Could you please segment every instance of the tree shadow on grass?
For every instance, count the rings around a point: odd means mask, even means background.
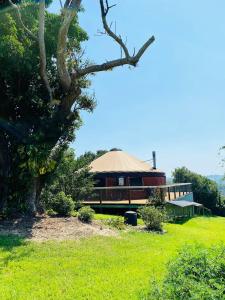
[[[22,237],[14,235],[1,235],[0,238],[0,250],[3,251],[10,251],[16,247],[19,247],[25,245],[26,243],[25,239]]]
[[[169,223],[180,225],[182,225],[186,223],[190,220],[194,218],[195,217],[177,217],[171,220],[170,221]]]
[[[7,243],[10,248],[10,243],[13,247],[13,244],[21,243],[22,240],[31,238],[33,235],[33,230],[34,226],[38,228],[38,223],[44,218],[40,217],[21,217],[23,218],[9,219],[4,219],[0,220],[0,236],[2,237],[6,236],[11,236],[10,240],[12,241]],[[1,243],[0,246],[1,248]]]
[[[0,273],[8,266],[10,262],[14,262],[19,261],[26,257],[29,257],[33,251],[33,247],[29,247],[30,242],[25,239],[27,238],[14,234],[10,234],[8,235],[0,235],[0,257],[1,255],[0,262]]]
[[[1,219],[0,222],[0,270],[7,266],[11,261],[17,261],[25,257],[29,256],[32,251],[32,247],[26,247],[29,243],[28,239],[33,236],[32,231],[34,226],[38,226],[38,223],[43,219],[40,217],[28,218],[27,216],[22,218],[10,219]],[[2,258],[1,256],[2,253]]]
[[[217,217],[216,216],[210,215],[196,215],[198,214],[195,215],[191,217],[177,217],[173,219],[171,219],[170,223],[174,224],[178,224],[182,225],[188,222],[189,221],[199,217],[203,217],[208,219],[213,218]]]

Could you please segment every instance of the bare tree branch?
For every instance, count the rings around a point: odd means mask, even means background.
[[[111,8],[115,6],[116,5],[111,5],[110,7],[107,0],[106,1],[106,5],[105,7],[104,0],[100,0],[101,15],[102,17],[103,26],[107,34],[111,37],[120,45],[124,52],[126,58],[128,58],[130,57],[129,52],[126,46],[121,37],[116,35],[111,29],[107,22],[106,17],[110,9]]]
[[[134,62],[134,66],[138,63],[140,59],[151,44],[155,41],[155,37],[153,35],[152,37],[148,39],[146,43],[141,47],[136,55],[131,58],[133,59],[135,63]]]
[[[33,39],[37,42],[38,42],[38,38],[27,28],[23,22],[19,6],[15,4],[10,0],[9,1],[9,2],[13,9],[16,11],[17,17],[22,27],[27,34]]]
[[[39,5],[39,24],[38,39],[39,43],[40,61],[40,75],[49,93],[50,99],[51,101],[52,99],[52,91],[49,82],[47,74],[46,65],[46,56],[45,37],[45,0],[40,0]]]
[[[59,0],[60,4],[61,9],[63,7],[62,2],[62,0]]]
[[[64,8],[67,8],[79,10],[82,0],[66,0],[64,6]]]
[[[79,77],[98,72],[110,70],[116,67],[122,66],[125,65],[130,65],[135,67],[144,53],[148,48],[155,40],[155,38],[153,35],[141,48],[135,56],[132,56],[128,58],[123,58],[110,61],[107,62],[102,64],[96,65],[92,65],[85,68],[77,71],[77,73]]]
[[[62,23],[60,27],[58,35],[57,56],[57,64],[58,72],[60,80],[62,86],[65,91],[68,91],[71,85],[71,78],[69,72],[67,68],[66,59],[66,50],[68,33],[70,25],[76,15],[78,9],[79,9],[81,2],[81,0],[67,0],[64,5],[64,9],[62,11]]]
[[[114,60],[108,61],[102,64],[88,66],[88,67],[78,70],[77,71],[77,76],[80,77],[89,74],[96,73],[94,72],[106,71],[120,66],[127,65],[136,66],[142,56],[151,44],[155,41],[155,37],[153,36],[150,38],[148,40],[140,49],[137,53],[138,54],[133,53],[133,55],[130,55],[125,43],[120,36],[116,35],[111,29],[107,22],[106,17],[110,9],[111,8],[116,5],[109,5],[108,0],[99,0],[100,2],[101,14],[102,18],[103,26],[107,34],[115,40],[120,46],[122,48],[125,55],[125,58],[116,59]]]
[[[155,37],[153,36],[142,46],[136,54],[130,55],[125,43],[120,36],[113,32],[107,22],[106,17],[109,11],[114,5],[109,6],[108,0],[99,0],[100,2],[101,13],[103,25],[106,33],[116,41],[124,52],[125,56],[118,59],[112,60],[101,64],[91,65],[83,68],[77,69],[73,74],[69,74],[67,67],[66,60],[66,48],[68,32],[71,23],[76,14],[80,7],[81,0],[66,0],[64,6],[62,13],[63,19],[59,32],[58,41],[57,59],[58,73],[60,78],[61,84],[67,93],[61,103],[61,107],[64,111],[69,112],[76,99],[77,95],[79,95],[81,91],[79,89],[77,85],[77,81],[80,77],[98,72],[110,70],[116,67],[127,65],[136,66],[142,56],[149,47],[155,40]]]

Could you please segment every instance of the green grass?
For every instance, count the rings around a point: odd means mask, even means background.
[[[100,214],[95,214],[95,215],[94,219],[97,220],[105,221],[106,220],[111,219],[115,219],[119,217],[123,217],[119,215]],[[144,225],[144,222],[140,219],[138,217],[138,225]]]
[[[0,299],[15,299],[19,300],[36,299],[41,300],[52,299],[56,300],[60,299],[92,299],[137,299],[147,291],[150,285],[150,280],[154,278],[162,278],[166,271],[166,264],[170,258],[174,256],[179,248],[184,245],[197,242],[209,245],[219,242],[225,242],[225,219],[217,217],[206,218],[199,217],[182,224],[168,224],[164,226],[168,233],[164,235],[133,231],[120,233],[118,237],[94,237],[77,241],[35,243],[25,242],[20,238],[0,237]],[[99,220],[105,217],[97,216]]]

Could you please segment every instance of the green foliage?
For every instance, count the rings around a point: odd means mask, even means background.
[[[70,216],[72,212],[74,209],[74,203],[71,197],[66,195],[65,193],[61,191],[52,198],[51,202],[52,210],[59,214],[59,215],[64,216]]]
[[[149,299],[154,300],[182,300],[200,299],[204,300],[213,299],[217,300],[224,299],[225,289],[225,245],[210,248],[206,248],[201,246],[191,246],[183,248],[175,259],[170,262],[168,266],[168,272],[161,286],[160,284],[155,286],[149,296]]]
[[[217,185],[214,181],[210,180],[206,177],[193,172],[184,167],[180,168],[177,168],[173,173],[174,183],[192,183],[192,187],[194,196],[194,200],[202,204],[206,207],[214,211],[219,204],[220,194]]]
[[[2,158],[0,162],[0,169],[6,170],[0,174],[0,189],[2,189],[2,182],[4,182],[4,194],[0,200],[0,210],[12,208],[19,211],[23,210],[27,204],[29,191],[34,182],[38,182],[36,202],[38,203],[41,190],[49,176],[63,157],[63,152],[67,149],[69,144],[75,137],[74,131],[81,126],[80,110],[93,111],[95,104],[92,97],[88,96],[85,91],[91,84],[86,78],[82,78],[76,83],[81,92],[75,101],[76,109],[70,119],[59,110],[61,101],[65,95],[59,83],[55,61],[57,56],[57,38],[62,16],[46,11],[46,28],[45,33],[47,69],[51,87],[54,91],[54,98],[51,102],[39,74],[40,63],[39,50],[35,41],[26,34],[18,21],[15,11],[9,7],[7,1],[0,8],[5,8],[0,11],[0,99],[0,154]],[[74,18],[69,30],[67,49],[69,65],[72,69],[72,63],[83,64],[82,59],[74,60],[75,54],[80,57],[81,49],[81,42],[86,41],[88,37],[86,33],[78,24],[78,19]],[[33,1],[22,1],[20,6],[23,22],[35,35],[38,31],[38,5]],[[48,6],[51,1],[45,1]]]
[[[46,211],[47,215],[53,217],[57,215],[57,211],[56,213],[53,209],[50,209]]]
[[[154,190],[152,194],[149,197],[148,201],[148,205],[151,205],[157,208],[159,208],[163,209],[165,207],[165,203],[164,199],[163,201],[164,197],[161,197],[161,192],[159,188],[158,190]]]
[[[96,158],[107,152],[103,150],[99,150],[95,153],[91,152],[87,152],[76,159],[73,149],[67,149],[63,154],[60,161],[57,166],[51,174],[47,176],[45,188],[42,190],[41,199],[41,204],[44,209],[48,209],[52,206],[49,203],[49,199],[51,199],[53,195],[61,191],[62,191],[67,195],[71,195],[72,198],[75,204],[75,209],[77,210],[82,207],[82,202],[86,199],[91,195],[93,191],[94,183],[93,176],[89,172],[89,164]]]
[[[124,218],[119,216],[118,217],[110,218],[105,220],[105,223],[109,226],[115,228],[119,230],[121,230],[125,229]]]
[[[108,152],[107,150],[97,150],[96,153],[89,151],[85,152],[84,154],[80,156],[80,160],[81,159],[87,162],[87,163],[91,163],[94,160]]]
[[[78,217],[78,212],[75,210],[73,210],[71,214],[72,217]]]
[[[148,230],[158,231],[162,231],[163,224],[162,224],[166,219],[166,217],[164,211],[153,206],[148,206],[148,205],[138,209],[138,213],[145,224]]]
[[[41,203],[44,208],[47,209],[49,208],[49,195],[55,194],[62,191],[67,195],[71,195],[72,198],[75,204],[75,209],[79,209],[82,205],[82,201],[86,199],[91,193],[94,185],[93,178],[89,173],[89,165],[90,161],[84,155],[80,157],[76,158],[73,150],[69,148],[63,155],[60,161],[55,169],[48,177],[46,181],[46,185],[42,192],[41,197]]]
[[[95,211],[88,206],[85,206],[81,208],[78,211],[78,218],[81,222],[86,223],[91,223],[94,217]]]

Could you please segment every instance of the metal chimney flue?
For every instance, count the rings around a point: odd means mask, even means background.
[[[152,152],[153,160],[153,169],[156,169],[156,152],[154,151]]]

